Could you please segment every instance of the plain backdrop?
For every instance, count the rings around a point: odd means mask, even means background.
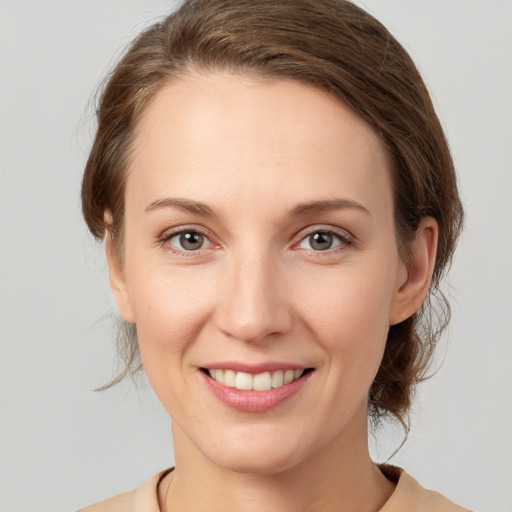
[[[0,512],[65,512],[138,485],[158,471],[173,464],[170,421],[144,380],[100,393],[91,390],[109,380],[115,368],[111,314],[114,308],[108,287],[102,246],[91,240],[81,219],[79,196],[81,175],[94,128],[92,93],[123,48],[142,28],[173,8],[174,3],[159,0],[0,0]],[[413,416],[413,429],[406,444],[390,462],[405,467],[421,483],[476,511],[512,512],[512,29],[511,0],[364,0],[364,5],[392,31],[410,52],[426,79],[452,147],[467,213],[466,228],[445,290],[452,301],[453,321],[440,349],[441,369],[433,379],[421,387]],[[388,459],[400,438],[393,430],[379,433],[372,449],[378,460]]]

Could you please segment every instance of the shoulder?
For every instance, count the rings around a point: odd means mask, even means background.
[[[133,507],[134,497],[136,490],[132,490],[101,501],[79,510],[78,512],[131,512],[135,509]]]
[[[386,476],[391,475],[398,478],[396,489],[389,500],[379,512],[409,512],[413,510],[417,512],[469,512],[468,510],[455,504],[437,492],[426,489],[419,484],[416,480],[403,470],[389,466],[381,466],[381,470]]]
[[[136,489],[122,493],[88,506],[79,510],[78,512],[160,512],[158,501],[158,486],[160,482],[172,469],[172,468],[156,474]]]

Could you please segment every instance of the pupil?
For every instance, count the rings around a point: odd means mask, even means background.
[[[329,233],[322,232],[318,232],[310,236],[310,241],[312,249],[321,250],[325,250],[329,249],[332,245],[333,240],[333,236]]]
[[[180,243],[183,248],[189,250],[197,250],[202,246],[203,242],[203,235],[199,233],[193,232],[189,232],[185,233],[182,233],[180,237]]]

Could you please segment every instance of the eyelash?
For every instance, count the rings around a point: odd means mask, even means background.
[[[298,246],[312,235],[320,233],[331,235],[336,238],[340,243],[336,247],[323,250],[305,249],[315,257],[321,257],[324,255],[341,252],[353,245],[355,241],[353,236],[348,232],[344,230],[337,231],[331,227],[323,229],[317,227],[302,234],[299,240],[292,245],[292,250],[301,250]],[[202,235],[213,247],[219,247],[211,240],[211,236],[199,228],[196,227],[192,228],[181,228],[170,232],[166,232],[158,238],[158,245],[182,257],[193,257],[198,255],[203,249],[192,250],[180,249],[170,244],[170,240],[185,233],[193,233]]]
[[[353,245],[355,241],[353,236],[348,232],[344,230],[336,230],[331,227],[323,229],[316,227],[309,230],[302,234],[300,239],[298,242],[294,243],[292,248],[295,250],[300,250],[298,247],[301,243],[307,240],[312,235],[321,233],[331,235],[339,240],[339,244],[333,248],[322,250],[306,249],[309,253],[315,257],[321,257],[324,255],[330,255],[344,251],[348,248]]]
[[[193,233],[202,235],[211,245],[216,246],[216,244],[212,241],[210,236],[202,230],[196,227],[192,228],[188,228],[184,227],[186,228],[181,228],[174,231],[166,232],[158,238],[158,245],[173,253],[183,257],[193,257],[200,253],[202,249],[192,250],[179,249],[169,243],[171,239],[176,237],[185,233]]]

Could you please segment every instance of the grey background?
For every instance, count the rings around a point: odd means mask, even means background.
[[[173,462],[169,420],[143,379],[138,387],[129,383],[99,394],[91,390],[109,380],[115,365],[110,314],[114,306],[108,289],[102,248],[87,234],[80,215],[79,192],[81,173],[93,133],[91,94],[115,58],[136,32],[174,5],[160,0],[0,0],[0,512],[56,512],[74,509],[135,486]],[[453,321],[438,354],[445,361],[436,377],[421,387],[414,411],[413,429],[405,446],[391,462],[406,467],[423,485],[437,489],[465,506],[482,511],[512,511],[512,269],[512,153],[512,2],[508,0],[365,0],[364,5],[382,21],[409,50],[426,78],[452,147],[467,213],[467,225],[446,290],[452,300]],[[372,451],[379,460],[386,460],[400,440],[396,430],[379,432]]]

